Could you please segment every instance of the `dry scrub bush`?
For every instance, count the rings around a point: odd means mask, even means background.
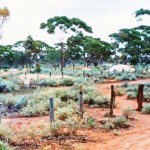
[[[135,114],[135,112],[133,108],[129,107],[128,107],[124,109],[123,110],[123,116],[124,116],[128,119],[129,118],[133,118]]]

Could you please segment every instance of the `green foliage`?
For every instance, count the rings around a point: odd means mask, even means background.
[[[0,92],[5,92],[18,91],[19,90],[19,86],[15,83],[17,82],[8,81],[10,80],[5,80],[1,78],[0,79]]]
[[[15,150],[15,148],[11,148],[8,144],[8,143],[1,141],[0,142],[0,150]]]
[[[63,108],[60,108],[55,112],[56,118],[63,121],[69,117],[74,115],[73,114],[75,113],[75,110],[71,108],[65,107],[61,107]]]
[[[36,64],[35,72],[40,73],[41,71],[41,67],[39,63]]]
[[[145,100],[149,102],[150,100],[150,87],[148,83],[146,86],[145,84],[144,90],[144,94],[143,92]]]
[[[126,90],[128,99],[135,99],[137,96],[137,87],[138,89],[137,85],[131,85],[127,87]]]
[[[86,23],[81,20],[77,18],[74,18],[70,19],[65,16],[56,16],[53,18],[51,18],[47,20],[47,23],[41,23],[40,28],[43,29],[47,28],[47,32],[50,34],[56,33],[55,32],[56,28],[59,27],[59,29],[65,32],[66,31],[70,29],[71,30],[74,32],[78,32],[81,29],[83,29],[88,32],[92,33],[92,29],[91,27],[86,25]]]
[[[59,83],[59,85],[64,86],[72,86],[74,83],[73,79],[69,78],[64,78],[66,79],[61,79]]]
[[[95,119],[91,117],[87,117],[86,122],[87,125],[91,128],[93,128],[94,127],[96,123],[95,124]]]
[[[129,86],[128,82],[123,82],[121,85],[121,87],[127,88]]]
[[[6,124],[1,123],[0,126],[0,140],[3,140],[8,142],[12,140],[13,138],[14,133],[12,129]]]
[[[135,12],[135,17],[141,16],[142,15],[150,15],[150,10],[148,9],[144,9],[142,8],[138,10]]]
[[[142,112],[145,114],[150,114],[150,104],[145,104],[142,109]]]
[[[117,77],[115,79],[119,81],[123,81],[127,80],[131,81],[132,80],[136,80],[136,76],[134,74],[128,73],[124,73],[119,76],[115,76]]]
[[[80,127],[80,121],[81,120],[77,119],[70,117],[71,118],[67,118],[65,121],[67,124],[67,128],[69,132],[69,133],[74,134],[75,134]]]
[[[62,128],[62,124],[63,125],[61,121],[57,120],[57,121],[51,123],[49,129],[51,133],[52,136],[56,136],[57,137],[60,133],[60,129]]]
[[[11,108],[15,106],[13,105],[15,105],[17,100],[19,97],[19,95],[15,96],[11,94],[6,94],[8,95],[4,94],[0,94],[0,102],[3,103],[4,106],[8,108],[6,109],[11,109]]]
[[[91,79],[95,82],[93,83],[105,83],[106,82],[105,79],[101,78],[93,78]]]
[[[66,90],[68,91],[64,90],[58,90],[55,92],[55,96],[61,99],[61,101],[75,100],[76,102],[78,99],[78,95],[77,91],[73,90]]]
[[[36,103],[34,99],[30,99],[29,101],[28,99],[27,106],[22,108],[21,113],[20,111],[21,115],[28,117],[39,116],[40,116],[44,115],[46,110],[49,108],[47,108],[48,106],[46,104],[41,101],[37,103]]]
[[[38,84],[41,86],[47,86],[54,87],[58,86],[58,83],[53,79],[49,78],[45,78],[45,79],[40,80]]]
[[[24,116],[30,117],[33,116],[40,116],[45,114],[48,109],[49,105],[48,102],[49,96],[49,92],[45,91],[40,91],[38,90],[36,91],[32,94],[27,95],[26,99],[27,101],[27,102],[26,106],[21,109],[20,113]]]
[[[64,104],[64,107],[61,107],[56,110],[55,114],[57,119],[64,121],[66,119],[73,116],[78,113],[78,108],[77,103],[72,103],[74,102],[70,100],[70,101],[67,102],[65,106]]]
[[[17,109],[20,109],[21,107],[25,106],[26,102],[25,96],[20,96],[17,102],[14,107]]]
[[[116,92],[116,96],[120,96],[124,95],[124,92],[123,88],[119,87],[121,88],[117,88]]]
[[[126,117],[122,116],[118,117],[112,119],[108,119],[107,121],[104,121],[103,125],[104,129],[110,130],[111,129],[117,129],[126,128],[130,126],[129,121]]]
[[[108,97],[103,95],[98,95],[100,96],[96,96],[94,99],[94,104],[98,106],[98,107],[107,108],[110,106],[110,101]]]
[[[120,117],[118,117],[113,119],[113,123],[116,129],[117,128],[123,128],[129,125],[128,123],[128,119],[125,118],[127,117],[122,116]]]

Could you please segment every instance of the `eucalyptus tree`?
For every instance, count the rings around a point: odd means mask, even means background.
[[[55,69],[55,70],[59,67],[59,63],[61,58],[60,51],[55,50],[55,48],[51,47],[49,48],[45,51],[45,55],[44,60],[52,65]]]
[[[146,64],[149,60],[150,63],[150,60],[146,59],[149,58],[150,58],[150,26],[148,25],[140,25],[140,26],[133,28],[136,30],[140,32],[142,36],[143,42],[143,51],[142,55],[144,56],[144,60]],[[143,20],[141,18],[141,16],[146,15],[150,16],[148,15],[150,15],[150,10],[148,9],[142,9],[142,8],[138,10],[135,12],[135,17],[137,17],[139,21]]]
[[[58,47],[61,53],[61,71],[63,71],[64,64],[64,60],[66,53],[67,48],[66,47],[66,40],[69,36],[74,34],[78,34],[82,32],[87,32],[92,33],[92,28],[89,26],[83,21],[77,18],[71,18],[71,19],[65,16],[55,16],[55,17],[48,19],[46,23],[41,23],[40,28],[43,29],[47,29],[47,32],[50,34],[55,34],[58,30],[59,34],[59,43],[57,43],[57,47]]]
[[[0,30],[1,30],[0,34],[0,38],[2,38],[2,27],[5,22],[9,19],[10,13],[7,7],[3,7],[5,8],[0,8]]]
[[[109,42],[103,41],[99,38],[94,38],[90,36],[85,36],[84,40],[82,42],[83,47],[84,51],[83,55],[85,62],[86,60],[87,66],[89,63],[93,63],[95,67],[96,66],[102,62],[104,60],[108,59],[112,53],[112,48],[111,44],[107,43]]]
[[[141,21],[143,19],[139,18],[144,15],[150,15],[150,10],[148,9],[144,9],[142,8],[138,10],[135,12],[135,17],[138,17],[138,21]]]
[[[13,54],[9,46],[5,45],[7,46],[1,45],[0,46],[0,70],[2,66],[2,65],[7,64],[7,65],[12,63],[13,59]]]
[[[21,51],[24,53],[22,53],[25,57],[26,55],[26,64],[29,64],[31,68],[33,65],[34,64],[35,64],[39,62],[39,59],[40,61],[43,57],[44,59],[45,52],[47,49],[48,47],[49,49],[49,45],[44,42],[37,40],[33,40],[32,36],[28,36],[26,40],[24,41],[18,41],[18,42],[14,44],[14,48],[15,47],[19,50],[17,51]]]
[[[72,36],[67,39],[67,45],[68,49],[67,52],[67,56],[72,63],[73,65],[73,70],[75,67],[75,61],[80,59],[82,58],[82,54],[84,51],[82,45],[82,43],[84,39],[83,34],[79,33],[81,34],[77,34],[76,36]]]
[[[130,63],[135,65],[136,64],[140,61],[140,55],[142,52],[143,44],[142,37],[140,32],[134,29],[123,29],[119,30],[119,33],[114,33],[109,36],[113,39],[115,39],[113,44],[116,44],[119,52],[123,53],[122,54],[123,61],[126,62],[128,61],[128,58],[130,58]]]

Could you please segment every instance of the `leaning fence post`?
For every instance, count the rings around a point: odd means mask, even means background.
[[[50,117],[50,123],[54,122],[54,107],[53,98],[51,98],[49,99],[49,103]]]
[[[1,117],[3,109],[3,105],[4,104],[0,103],[0,124],[1,122]]]
[[[142,105],[144,96],[143,98],[143,94],[144,84],[139,84],[138,89],[137,100],[138,106],[137,111],[141,111],[143,106]]]
[[[83,97],[82,99],[83,94],[82,90],[80,90],[79,95],[79,114],[80,118],[83,118],[83,112],[84,114],[83,109]]]
[[[111,117],[113,114],[113,107],[115,99],[115,96],[114,85],[111,85],[111,95],[110,108],[110,112],[109,113]]]

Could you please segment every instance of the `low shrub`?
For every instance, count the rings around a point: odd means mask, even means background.
[[[49,129],[51,133],[51,135],[56,137],[59,136],[60,132],[61,127],[62,129],[62,125],[63,125],[61,121],[57,120],[57,121],[51,123]]]
[[[85,121],[86,125],[91,128],[95,127],[96,123],[95,124],[95,119],[91,117],[87,117],[87,119]]]
[[[15,83],[17,82],[8,81],[10,80],[5,80],[1,78],[0,79],[0,93],[5,92],[18,91],[19,90],[19,86]]]
[[[73,116],[78,113],[77,104],[72,105],[68,104],[67,105],[66,107],[62,107],[58,109],[57,110],[55,113],[57,119],[64,121],[66,120],[64,119],[66,119]]]
[[[71,118],[67,118],[65,121],[67,125],[67,129],[70,134],[75,134],[80,127],[80,120],[70,117]]]
[[[54,87],[58,86],[58,83],[54,80],[49,78],[45,78],[45,79],[40,80],[38,84],[38,85],[43,86],[47,86]]]
[[[74,82],[73,79],[69,78],[64,78],[66,79],[62,79],[59,81],[59,85],[64,86],[73,86]]]
[[[130,126],[129,121],[126,117],[122,116],[114,118],[112,118],[107,120],[103,122],[103,128],[109,130],[115,129],[128,128]]]
[[[0,142],[0,150],[15,150],[15,148],[11,148],[8,144],[8,143],[1,141]]]
[[[22,115],[27,117],[40,116],[44,115],[46,111],[47,109],[48,111],[48,104],[43,101],[41,101],[37,103],[35,99],[31,99],[27,101],[27,106],[22,108],[20,112],[21,114]]]
[[[10,142],[13,138],[14,132],[13,131],[7,124],[1,123],[0,126],[0,140],[5,140],[3,141]]]
[[[124,73],[119,76],[115,76],[117,77],[115,79],[119,81],[123,81],[127,80],[131,81],[132,80],[136,80],[136,76],[134,74],[128,73]]]
[[[57,90],[55,93],[55,95],[56,97],[61,99],[61,101],[75,100],[76,102],[78,99],[78,95],[77,91],[73,90],[69,89],[71,90],[65,91],[67,90]]]
[[[150,104],[145,104],[142,109],[142,113],[146,114],[150,114]]]
[[[125,116],[128,120],[128,118],[132,118],[135,114],[135,112],[133,108],[129,107],[128,107],[124,109],[123,110],[123,116]]]

